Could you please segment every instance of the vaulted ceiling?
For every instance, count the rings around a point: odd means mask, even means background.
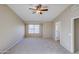
[[[32,10],[29,10],[29,8],[34,6],[36,5],[30,4],[9,4],[8,6],[20,17],[25,21],[30,21],[28,22],[33,21],[43,21],[41,22],[46,21],[51,21],[55,18],[69,6],[70,5],[64,4],[44,4],[45,7],[46,5],[48,9],[49,10],[45,12],[41,15],[37,14],[32,14]]]

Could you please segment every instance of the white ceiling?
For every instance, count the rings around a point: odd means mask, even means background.
[[[70,5],[64,4],[44,4],[44,6],[48,6],[48,11],[44,12],[42,15],[36,14],[32,14],[32,10],[29,10],[29,8],[35,6],[32,4],[9,4],[8,6],[20,17],[25,21],[43,21],[41,22],[46,21],[51,21],[56,17]]]

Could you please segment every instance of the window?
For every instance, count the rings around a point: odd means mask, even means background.
[[[29,26],[28,24],[28,33],[40,33],[40,25],[34,25],[30,24]]]

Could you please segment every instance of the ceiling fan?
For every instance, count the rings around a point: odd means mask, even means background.
[[[40,4],[31,8],[28,9],[31,9],[33,11],[33,15],[35,13],[39,14],[43,14],[44,11],[48,11],[47,6],[43,6]]]

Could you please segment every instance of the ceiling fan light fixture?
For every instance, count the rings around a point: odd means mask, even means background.
[[[48,9],[43,7],[41,4],[38,5],[32,8],[28,8],[34,11],[33,15],[35,13],[39,14],[43,14],[44,11],[48,11]]]

